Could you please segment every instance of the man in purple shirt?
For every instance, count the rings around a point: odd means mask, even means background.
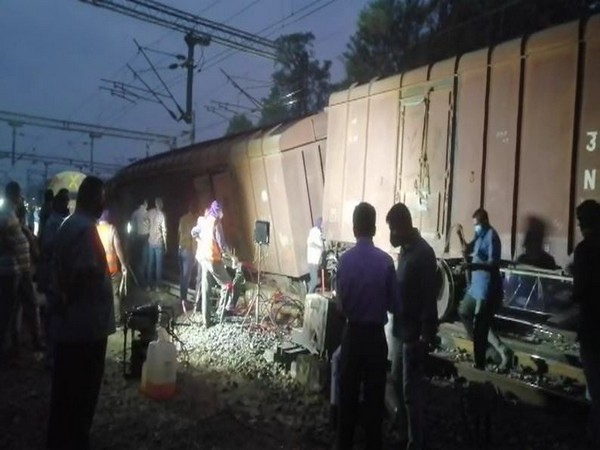
[[[372,239],[376,230],[376,212],[373,206],[367,203],[360,203],[355,209],[353,215],[353,230],[357,241],[355,246],[341,256],[337,274],[337,299],[339,308],[347,320],[341,346],[340,391],[340,412],[338,434],[338,449],[350,449],[353,445],[354,430],[356,425],[360,385],[364,385],[366,448],[379,450],[382,446],[382,425],[386,379],[388,349],[384,329],[387,319],[387,313],[396,311],[396,280],[393,260],[389,255],[374,246]]]

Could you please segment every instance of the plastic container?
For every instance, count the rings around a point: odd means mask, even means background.
[[[159,327],[157,331],[158,339],[149,343],[146,359],[142,368],[141,388],[140,389],[142,394],[150,398],[158,400],[164,400],[173,397],[176,391],[177,353],[176,347],[170,340],[170,336],[164,328]]]

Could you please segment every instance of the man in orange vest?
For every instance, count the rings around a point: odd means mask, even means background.
[[[107,263],[113,287],[115,323],[122,324],[122,315],[120,298],[122,294],[120,287],[122,280],[126,280],[127,274],[127,269],[122,249],[118,235],[114,226],[109,221],[109,214],[108,210],[104,210],[97,224],[97,228],[106,256]]]
[[[221,223],[223,216],[222,206],[216,200],[211,203],[208,213],[205,217],[201,228],[198,252],[202,269],[202,294],[203,306],[208,304],[208,277],[209,273],[221,287],[221,294],[220,303],[223,303],[227,294],[227,286],[232,281],[230,276],[225,267],[223,260],[223,254],[227,252],[228,248],[224,239]],[[235,305],[228,304],[225,309],[229,312],[233,312]],[[207,311],[203,311],[206,317],[210,316]]]

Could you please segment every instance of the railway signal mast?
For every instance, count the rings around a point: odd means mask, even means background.
[[[190,125],[193,121],[192,100],[192,92],[194,69],[194,49],[196,45],[206,46],[213,42],[234,49],[270,59],[276,59],[277,46],[275,42],[255,34],[250,33],[184,11],[153,0],[80,0],[81,2],[111,10],[147,22],[183,33],[188,50],[187,60],[182,64],[187,70],[186,107],[179,118]]]

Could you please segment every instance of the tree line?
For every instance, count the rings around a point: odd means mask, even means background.
[[[326,105],[331,92],[348,87],[353,83],[364,83],[374,78],[383,78],[430,63],[535,32],[551,26],[584,17],[600,11],[600,0],[371,0],[359,14],[356,30],[350,39],[342,56],[346,72],[344,80],[338,83],[331,83],[330,71],[331,61],[318,61],[314,54],[314,34],[300,33],[282,36],[277,40],[278,52],[272,77],[272,86],[268,96],[262,100],[261,118],[254,124],[245,114],[238,114],[230,120],[227,134],[305,116],[320,110]]]

